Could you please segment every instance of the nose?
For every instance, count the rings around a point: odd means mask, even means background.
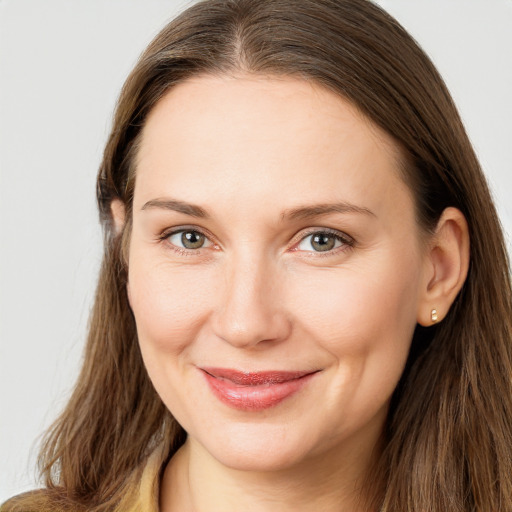
[[[224,286],[218,291],[217,306],[213,314],[213,328],[216,335],[231,345],[240,348],[263,347],[265,342],[276,342],[284,340],[289,336],[291,329],[291,323],[285,311],[282,299],[281,301],[283,281],[280,277],[276,264],[261,257],[244,256],[240,255],[226,264]]]

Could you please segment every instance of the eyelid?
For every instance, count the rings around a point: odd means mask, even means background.
[[[180,253],[189,255],[194,254],[199,254],[204,249],[208,249],[212,247],[218,247],[218,245],[211,235],[203,229],[197,226],[189,225],[177,226],[163,230],[158,236],[158,241],[166,243],[172,247],[172,249]],[[168,239],[173,235],[179,234],[187,231],[196,232],[204,236],[208,241],[210,245],[196,249],[191,249],[178,246],[170,242]]]
[[[313,227],[302,231],[293,238],[291,251],[302,252],[310,255],[314,254],[317,257],[326,257],[348,249],[354,247],[355,241],[353,237],[341,231],[332,228],[320,227]],[[188,255],[199,254],[204,249],[214,247],[219,249],[220,245],[209,232],[197,226],[191,225],[177,226],[163,230],[158,236],[158,240],[162,242],[167,242],[175,250],[180,253]],[[317,251],[306,251],[297,249],[297,245],[309,236],[316,234],[327,234],[333,236],[342,242],[342,246],[325,252]],[[168,237],[186,231],[194,231],[203,235],[211,244],[207,247],[203,247],[196,249],[190,249],[178,246],[168,241]]]
[[[309,255],[313,254],[318,257],[322,257],[331,256],[341,251],[354,247],[356,241],[352,237],[341,231],[335,229],[322,227],[315,227],[313,228],[308,228],[305,232],[303,231],[294,238],[293,245],[291,250],[294,251],[306,253]],[[306,251],[298,249],[298,245],[308,237],[315,234],[325,234],[334,236],[337,240],[341,241],[342,245],[325,252],[310,250],[312,251]]]

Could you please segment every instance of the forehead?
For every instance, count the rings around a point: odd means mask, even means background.
[[[319,85],[301,79],[248,76],[201,76],[186,81],[171,89],[157,104],[149,115],[144,129],[136,166],[135,209],[146,201],[169,194],[180,199],[207,205],[224,204],[227,200],[231,208],[247,209],[253,200],[263,207],[294,207],[294,202],[345,201],[368,203],[378,209],[389,193],[395,194],[395,202],[410,198],[397,197],[397,191],[408,196],[408,190],[400,178],[401,150],[394,140],[374,124],[347,100]]]

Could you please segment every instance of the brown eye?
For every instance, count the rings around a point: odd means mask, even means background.
[[[208,240],[205,235],[195,230],[182,230],[173,233],[168,236],[169,242],[177,247],[191,250],[198,249],[205,247],[209,245]]]

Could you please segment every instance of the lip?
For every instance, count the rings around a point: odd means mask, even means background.
[[[230,369],[205,367],[200,368],[212,392],[220,401],[233,408],[246,411],[261,411],[275,406],[296,393],[315,375],[318,371],[276,371],[246,372]]]

